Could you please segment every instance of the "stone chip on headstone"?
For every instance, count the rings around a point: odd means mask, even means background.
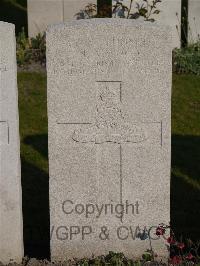
[[[16,50],[15,33],[14,25],[8,23],[0,22],[0,262],[7,263],[11,260],[18,262],[22,261],[23,253],[23,238],[22,217],[21,186],[20,155],[19,132],[18,109],[17,77],[16,56]]]
[[[152,246],[161,257],[166,257],[168,253],[164,242],[155,235],[155,227],[161,223],[168,224],[170,220],[170,166],[171,132],[171,75],[172,41],[170,28],[150,23],[138,23],[133,20],[119,19],[94,19],[90,20],[75,21],[49,27],[47,34],[48,107],[49,128],[50,206],[51,234],[51,255],[53,260],[64,260],[68,258],[79,258],[95,256],[105,254],[110,251],[121,252],[130,257],[139,257],[149,248],[148,231],[151,227]]]

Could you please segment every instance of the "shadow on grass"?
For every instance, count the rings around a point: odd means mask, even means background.
[[[200,136],[189,136],[173,135],[172,138],[172,165],[173,169],[175,167],[180,169],[183,174],[185,174],[189,176],[193,181],[197,181],[200,186]]]
[[[49,177],[47,173],[36,167],[32,163],[27,162],[23,157],[21,162],[22,166],[22,178],[23,212],[24,234],[24,241],[25,255],[29,257],[33,257],[39,259],[50,259],[50,229],[49,206]]]
[[[200,217],[200,188],[200,137],[196,136],[190,136],[172,135],[172,166],[173,172],[171,180],[171,217],[172,225],[177,236],[182,236],[185,238],[189,238],[195,241],[200,239],[200,229],[199,225]]]
[[[39,135],[33,135],[27,136],[24,140],[24,144],[29,145],[41,154],[44,158],[48,159],[48,138],[47,134],[41,134]]]

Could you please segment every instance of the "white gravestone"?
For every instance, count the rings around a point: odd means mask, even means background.
[[[189,43],[193,43],[197,41],[200,41],[200,1],[198,0],[188,0],[188,21],[189,25],[188,34],[188,39]]]
[[[29,0],[27,1],[28,11],[28,27],[29,37],[35,37],[38,33],[42,33],[46,31],[47,26],[55,23],[64,22],[65,20],[72,19],[77,19],[79,16],[76,14],[78,13],[85,8],[88,3],[92,3],[95,4],[98,2],[95,0],[89,0],[91,1],[85,0]]]
[[[62,260],[75,257],[79,258],[105,254],[111,251],[122,252],[129,257],[140,256],[150,247],[147,232],[150,228],[162,223],[168,224],[170,220],[170,165],[171,133],[170,129],[171,105],[171,54],[172,50],[170,29],[149,23],[137,23],[133,20],[115,19],[95,19],[69,22],[49,27],[47,34],[48,107],[49,127],[50,206],[51,234],[51,252],[52,260]],[[167,256],[166,244],[160,240],[152,240],[152,246],[161,257]],[[151,229],[152,238],[156,238],[154,233]]]
[[[0,261],[7,263],[12,259],[17,262],[21,262],[23,255],[23,245],[22,222],[21,182],[20,161],[19,127],[18,123],[18,103],[17,82],[16,55],[15,32],[14,25],[2,22],[0,22],[0,100]]]
[[[173,42],[173,48],[178,47],[180,47],[181,41],[181,0],[162,0],[162,2],[161,3],[157,3],[157,9],[161,11],[160,12],[159,14],[152,14],[151,18],[154,18],[159,25],[162,24],[167,26],[171,26],[172,30],[172,35],[173,39],[172,44]],[[132,13],[138,12],[137,11],[136,6],[136,2],[140,4],[146,5],[143,0],[135,0],[137,1],[133,1],[131,12]],[[130,0],[119,0],[121,3],[129,8],[130,6]],[[120,15],[120,11],[118,16],[118,13],[113,14],[113,17],[117,17]],[[115,5],[117,1],[113,0],[113,5]],[[151,0],[147,2],[152,4],[152,0]],[[143,20],[143,18],[140,19]]]

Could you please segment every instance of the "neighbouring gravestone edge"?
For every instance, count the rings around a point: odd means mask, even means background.
[[[15,30],[15,25],[13,23],[3,22],[5,21],[0,21],[0,27],[5,27],[5,26],[13,30]]]
[[[24,255],[23,236],[22,196],[21,172],[20,149],[19,126],[18,100],[17,79],[16,46],[15,25],[11,23],[0,21],[0,33],[1,37],[0,42],[0,87],[1,95],[0,100],[1,110],[1,120],[5,120],[7,127],[7,137],[5,142],[1,144],[0,150],[1,160],[0,165],[1,171],[1,175],[6,181],[1,183],[0,190],[1,197],[0,204],[0,221],[1,227],[0,260],[8,264],[11,260],[20,263]]]

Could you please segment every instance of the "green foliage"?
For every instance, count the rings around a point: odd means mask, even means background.
[[[16,40],[17,42],[17,62],[20,66],[24,65],[28,63],[30,63],[31,57],[30,45],[29,40],[26,36],[24,29],[24,27],[21,32],[19,34]]]
[[[196,75],[200,75],[200,40],[199,42],[189,45],[180,49],[175,49],[173,52],[173,71],[176,73],[191,73]]]
[[[109,254],[105,256],[100,256],[96,258],[88,259],[84,259],[78,262],[77,263],[78,266],[90,266],[88,265],[97,266],[113,265],[118,266],[140,266],[147,260],[138,260],[138,261],[126,258],[123,253],[121,253],[109,252]]]
[[[43,34],[43,35],[39,33],[35,38],[31,38],[31,46],[32,54],[32,58],[35,62],[39,62],[43,65],[47,64],[46,63],[46,41],[45,34]]]
[[[17,38],[17,62],[19,66],[24,66],[31,63],[32,61],[37,62],[43,65],[45,65],[46,61],[46,41],[45,34],[43,34],[43,35],[39,33],[35,38],[31,38],[30,41],[26,36],[24,29],[22,29],[22,32],[20,32]]]
[[[145,252],[142,256],[143,260],[146,261],[152,261],[153,259],[152,252]]]
[[[145,18],[144,19],[144,21],[148,21],[152,22],[156,21],[154,17],[151,17],[160,13],[160,11],[161,10],[157,9],[157,4],[161,3],[163,1],[161,0],[143,0],[139,2],[139,1],[135,3],[133,0],[130,0],[130,2],[129,6],[124,5],[121,1],[122,0],[115,0],[116,4],[113,7],[113,14],[114,14],[122,18],[133,19],[137,19],[141,17]],[[136,5],[135,11],[133,8],[133,3],[137,4]]]
[[[88,19],[97,17],[99,18],[108,17],[112,17],[112,15],[115,17],[131,19],[137,19],[141,17],[146,21],[154,22],[155,20],[154,16],[159,14],[161,10],[157,9],[157,4],[161,3],[163,1],[161,0],[145,0],[133,2],[135,1],[131,0],[128,6],[123,4],[122,0],[115,0],[115,4],[112,6],[108,0],[103,0],[105,1],[100,1],[99,0],[98,5],[93,4],[89,4],[82,10],[75,15],[79,19]],[[135,2],[136,6],[133,10],[133,3]]]

